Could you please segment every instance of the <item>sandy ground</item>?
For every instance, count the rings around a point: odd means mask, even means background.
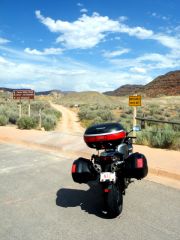
[[[56,131],[47,132],[43,131],[33,130],[20,130],[15,127],[11,126],[4,127],[0,127],[0,141],[20,144],[24,144],[32,148],[39,148],[52,151],[58,151],[65,155],[63,156],[75,157],[82,156],[86,157],[90,157],[90,154],[95,153],[95,150],[87,148],[87,147],[83,140],[83,134],[85,129],[81,126],[77,117],[76,113],[65,107],[56,104],[50,103],[54,108],[62,113],[62,117],[57,127]],[[153,180],[157,182],[172,186],[180,187],[180,152],[176,151],[167,150],[161,149],[155,149],[143,146],[134,145],[134,151],[138,151],[143,153],[147,157],[148,161],[149,169],[148,179]]]

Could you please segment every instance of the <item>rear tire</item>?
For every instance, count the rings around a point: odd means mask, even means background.
[[[108,216],[112,217],[116,217],[121,214],[123,207],[123,197],[122,192],[117,184],[112,184],[111,187],[110,192],[106,193],[105,194],[105,204]]]

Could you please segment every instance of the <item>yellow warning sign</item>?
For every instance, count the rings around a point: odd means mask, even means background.
[[[141,106],[141,95],[137,95],[139,96],[129,96],[129,106]]]

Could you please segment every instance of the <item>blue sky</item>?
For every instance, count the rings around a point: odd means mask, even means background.
[[[92,90],[103,92],[115,89],[124,84],[145,84],[149,82],[159,75],[174,70],[180,70],[180,20],[179,16],[180,8],[180,0],[85,0],[81,1],[69,0],[33,0],[29,1],[19,0],[0,0],[0,87],[25,88],[30,88],[37,91],[53,89],[83,91]]]

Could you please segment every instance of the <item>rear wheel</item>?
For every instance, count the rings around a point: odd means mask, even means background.
[[[107,214],[111,217],[116,217],[120,214],[121,214],[123,206],[123,196],[119,186],[117,185],[119,184],[111,184],[113,185],[109,186],[109,192],[105,193],[105,204],[107,212]]]

